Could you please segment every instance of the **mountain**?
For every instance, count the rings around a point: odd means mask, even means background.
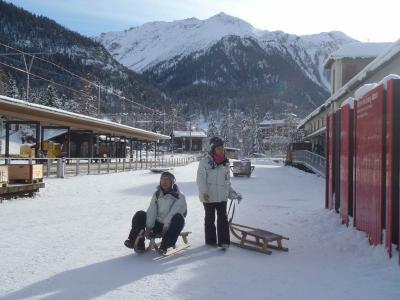
[[[278,111],[290,110],[304,115],[318,105],[329,96],[329,80],[323,68],[323,63],[327,56],[341,46],[356,41],[340,32],[333,32],[302,36],[291,35],[280,31],[271,32],[258,29],[241,19],[222,13],[205,20],[193,18],[170,22],[152,22],[120,32],[103,33],[97,38],[121,64],[141,74],[182,101],[187,103],[189,107],[201,107],[206,110],[219,108],[231,105],[243,108],[256,105],[267,110]]]
[[[25,70],[23,58],[29,64],[32,58],[28,55],[17,55],[17,48],[27,53],[36,53],[32,64],[30,86],[29,101],[57,107],[97,116],[98,98],[98,86],[89,82],[100,83],[101,114],[112,114],[111,119],[122,113],[136,113],[143,110],[141,104],[154,108],[170,104],[170,99],[157,87],[149,82],[145,77],[125,67],[115,60],[100,43],[63,27],[48,18],[41,16],[37,16],[4,1],[0,1],[0,61],[0,93],[22,99],[26,99],[26,74],[15,70],[16,67]],[[54,65],[58,65],[85,79],[83,80]],[[129,101],[115,95],[125,96]],[[152,111],[145,110],[150,116]]]

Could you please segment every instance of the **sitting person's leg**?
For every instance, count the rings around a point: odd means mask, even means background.
[[[129,235],[128,240],[125,241],[125,246],[132,249],[134,248],[134,244],[136,240],[137,236],[141,230],[144,230],[146,225],[146,212],[142,211],[137,211],[139,212],[136,212],[132,219],[132,226]],[[144,250],[145,248],[144,238],[138,241],[138,249],[140,250]]]
[[[152,230],[152,233],[154,237],[161,237],[162,230],[163,228],[163,224],[156,220],[154,226]]]
[[[172,217],[170,225],[162,240],[160,247],[161,249],[166,250],[170,247],[176,246],[175,245],[177,240],[183,228],[185,223],[184,218],[181,214],[176,214]]]

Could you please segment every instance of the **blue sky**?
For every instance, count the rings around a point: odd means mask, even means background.
[[[384,0],[378,1],[358,0],[230,0],[108,0],[10,0],[8,1],[33,13],[46,16],[68,28],[88,36],[96,36],[102,32],[119,31],[151,21],[169,21],[194,17],[201,19],[205,19],[220,12],[224,12],[242,19],[250,23],[257,28],[267,30],[281,30],[287,33],[299,35],[310,34],[335,30],[342,31],[352,37],[361,41],[382,42],[393,42],[400,38],[400,20],[398,13],[400,6],[400,0]]]

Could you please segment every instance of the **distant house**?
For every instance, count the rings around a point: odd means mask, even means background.
[[[239,148],[229,147],[224,147],[225,151],[225,154],[228,159],[238,159],[239,157],[239,153],[240,149]]]
[[[173,131],[172,136],[172,142],[174,146],[174,149],[185,151],[202,151],[204,146],[204,140],[208,138],[207,137],[206,133],[202,131]]]
[[[287,125],[287,124],[286,120],[282,119],[274,120],[275,119],[271,119],[269,120],[265,120],[259,123],[259,126],[262,131],[264,135],[271,135],[282,131]]]
[[[297,131],[297,116],[294,115],[289,118],[285,119],[276,119],[265,120],[259,123],[259,127],[261,131],[262,135],[262,143],[264,150],[274,150],[281,151],[285,150],[286,146],[292,141],[294,132]]]

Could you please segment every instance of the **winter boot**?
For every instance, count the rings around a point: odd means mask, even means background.
[[[142,236],[140,235],[139,234],[134,243],[133,248],[137,253],[141,253],[145,252],[145,238]]]
[[[134,249],[134,242],[132,240],[128,239],[126,240],[125,240],[124,244],[127,248],[132,249]]]
[[[167,252],[167,250],[161,247],[159,247],[157,251],[160,255],[165,255]]]
[[[226,250],[231,246],[229,244],[225,243],[221,243],[220,247],[221,247],[222,250]]]

